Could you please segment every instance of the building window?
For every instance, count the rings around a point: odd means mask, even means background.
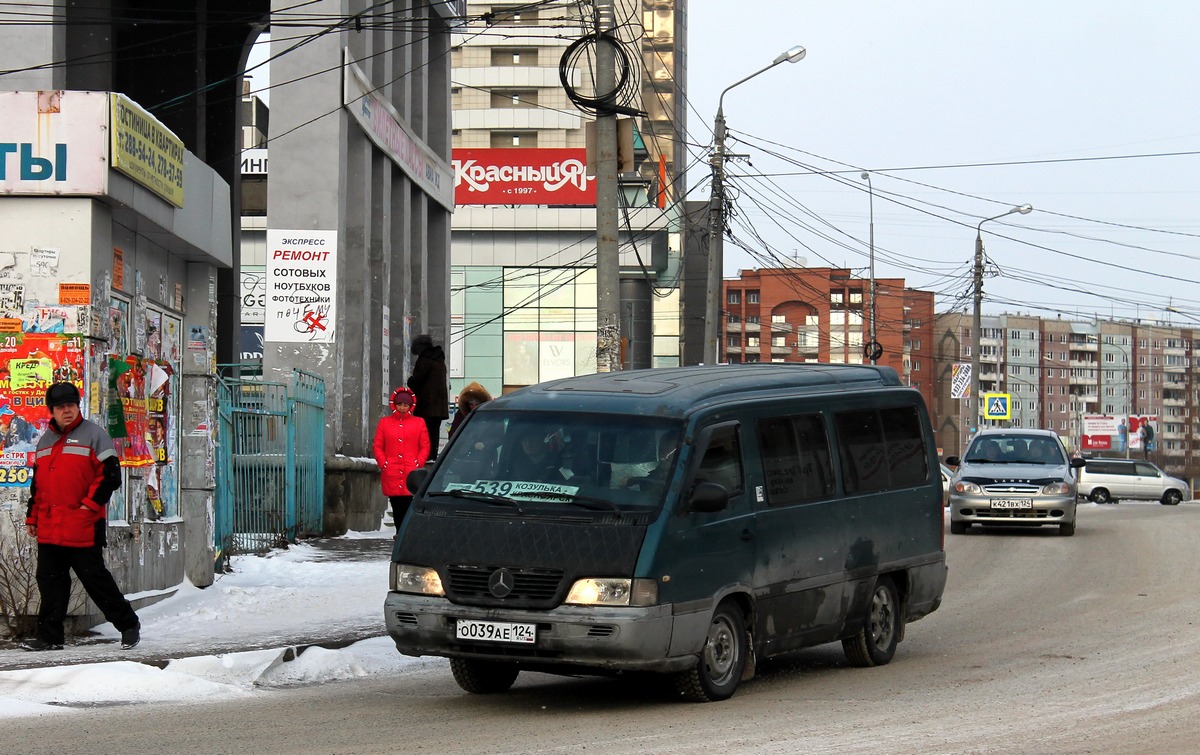
[[[746,317],[746,324],[759,324],[759,316],[755,315],[750,315]]]
[[[740,291],[730,290],[727,295],[727,303],[733,305],[740,304]]]
[[[760,362],[760,355],[756,354],[747,354],[745,360],[746,363],[756,363]]]
[[[756,336],[747,336],[746,341],[747,347],[760,347],[760,337]]]
[[[733,348],[740,348],[741,344],[741,334],[728,334],[726,343],[728,347]]]
[[[508,148],[536,148],[538,145],[538,134],[535,132],[519,132],[495,131],[490,133],[490,146],[497,149]]]
[[[914,360],[912,363],[912,371],[921,371],[921,364],[920,360]]]
[[[771,343],[772,347],[779,348],[786,348],[786,336],[778,335],[776,336],[772,336]]]
[[[727,323],[732,324],[736,324],[740,323],[740,319],[738,315],[734,314],[727,314]]]
[[[492,90],[490,104],[492,108],[532,108],[538,106],[538,92],[534,90]]]
[[[536,25],[538,20],[538,13],[536,9],[522,8],[515,10],[509,7],[497,7],[493,6],[490,10],[491,16],[485,15],[485,19],[490,18],[489,25],[502,26],[521,26]]]
[[[748,290],[746,293],[746,302],[749,304],[755,304],[759,303],[760,299],[760,292],[757,290]]]
[[[771,324],[786,324],[786,316],[784,315],[776,314],[771,316]]]
[[[492,48],[491,53],[491,65],[495,67],[536,67],[538,63],[538,48],[508,48]]]

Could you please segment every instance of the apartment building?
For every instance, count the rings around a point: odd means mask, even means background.
[[[994,425],[1044,428],[1056,431],[1073,451],[1092,452],[1083,445],[1084,416],[1147,417],[1157,422],[1158,438],[1152,449],[1140,451],[1173,473],[1193,477],[1200,474],[1200,383],[1192,378],[1200,364],[1200,331],[1158,322],[1110,320],[1077,321],[1010,314],[983,316],[979,336],[981,393],[1008,393],[1012,410],[1010,420],[990,421],[963,415],[965,402],[952,398],[950,375],[954,364],[971,363],[975,342],[970,314],[948,313],[937,316],[935,370],[938,377],[933,405],[939,445],[948,453],[963,449],[976,427]]]
[[[786,362],[870,363],[864,349],[870,341],[871,303],[869,282],[850,269],[791,267],[742,270],[737,278],[723,281],[723,322],[719,330],[721,361],[736,363],[767,361]],[[932,408],[935,380],[933,355],[934,319],[934,293],[907,288],[903,278],[881,278],[875,280],[875,339],[883,350],[875,363],[895,368],[905,382],[919,389]]]

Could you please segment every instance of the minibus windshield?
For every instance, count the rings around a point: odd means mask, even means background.
[[[516,504],[513,510],[528,510],[531,502],[541,507],[580,509],[595,512],[643,511],[660,507],[673,476],[682,435],[680,423],[657,418],[592,413],[479,411],[462,427],[440,459],[435,474],[423,491],[427,502],[457,502],[483,498],[506,499]]]

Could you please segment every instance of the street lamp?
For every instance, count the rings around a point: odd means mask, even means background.
[[[877,347],[876,330],[876,306],[874,226],[873,221],[873,188],[870,172],[861,172],[861,178],[867,181],[869,190],[870,263],[869,264],[869,304],[870,308],[869,321],[869,341],[866,352],[872,364],[876,364],[879,351]]]
[[[983,266],[983,244],[981,236],[981,228],[984,223],[1017,213],[1024,215],[1030,213],[1033,209],[1030,204],[1023,204],[998,215],[981,220],[977,226],[977,237],[975,246],[974,273],[973,332],[971,405],[974,411],[967,416],[972,423],[978,423],[980,416],[978,409],[980,399],[981,345],[981,337]]]
[[[805,57],[807,51],[801,46],[795,46],[777,56],[770,64],[727,87],[721,92],[714,124],[714,151],[711,161],[713,172],[713,184],[710,201],[709,244],[705,317],[703,359],[706,364],[714,364],[720,361],[721,350],[718,344],[720,328],[723,268],[725,124],[723,109],[723,97],[733,88],[784,62],[797,62]]]

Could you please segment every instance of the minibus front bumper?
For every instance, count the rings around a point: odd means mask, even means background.
[[[673,641],[673,633],[678,630],[671,605],[624,607],[561,606],[543,611],[484,608],[454,604],[445,598],[390,591],[385,600],[385,624],[400,653],[412,656],[424,655],[515,662],[532,667],[568,666],[617,671],[675,672],[693,668],[704,639],[703,631],[695,639]],[[509,625],[533,626],[533,641],[499,641],[458,638],[458,623],[483,622],[486,628]],[[668,656],[673,647],[691,647],[691,653]],[[689,627],[697,622],[685,622]]]

